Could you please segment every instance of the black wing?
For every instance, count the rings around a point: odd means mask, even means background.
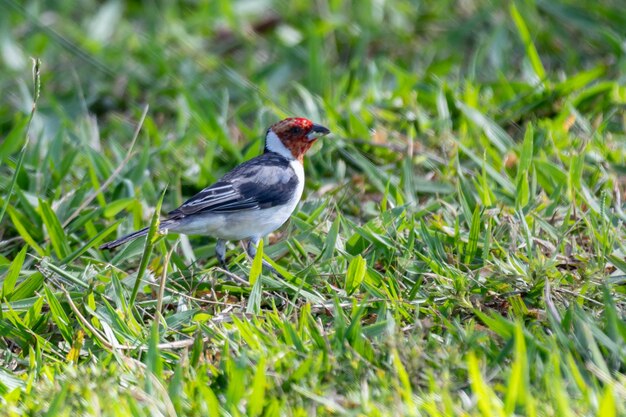
[[[269,152],[243,163],[228,173],[214,184],[204,189],[188,200],[175,210],[168,214],[172,217],[182,217],[192,214],[203,212],[225,213],[243,210],[257,210],[287,203],[292,197],[294,192],[298,185],[299,180],[288,159],[273,152]]]

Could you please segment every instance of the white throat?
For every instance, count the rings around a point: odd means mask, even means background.
[[[273,130],[270,129],[267,133],[265,141],[265,146],[267,150],[277,153],[291,160],[295,159],[291,152],[282,142],[279,137],[275,134]]]

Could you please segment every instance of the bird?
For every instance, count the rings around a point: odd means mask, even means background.
[[[304,117],[292,117],[281,120],[269,127],[266,132],[263,153],[237,166],[222,177],[218,181],[202,190],[171,212],[158,226],[161,233],[171,232],[190,235],[207,235],[217,238],[215,253],[221,267],[228,270],[226,259],[226,242],[247,240],[246,252],[253,260],[256,254],[258,243],[263,237],[277,229],[287,221],[295,209],[302,196],[305,178],[303,165],[304,155],[318,139],[329,134],[331,130]],[[147,234],[149,226],[99,246],[101,250],[110,250]],[[264,259],[262,264],[271,271],[277,273]]]

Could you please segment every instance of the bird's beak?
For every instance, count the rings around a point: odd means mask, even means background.
[[[306,136],[309,141],[312,141],[326,135],[330,133],[329,129],[323,126],[317,124],[313,124],[312,128]]]

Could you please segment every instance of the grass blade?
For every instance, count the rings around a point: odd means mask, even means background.
[[[70,324],[70,320],[56,297],[52,292],[46,284],[44,288],[46,299],[50,308],[50,311],[52,319],[58,327],[60,332],[67,343],[71,345],[73,340],[73,330]]]
[[[357,255],[351,260],[346,274],[345,289],[348,295],[352,295],[360,286],[365,276],[366,268],[366,261],[361,255]]]
[[[162,203],[165,196],[166,187],[161,194],[152,217],[147,237],[145,241],[144,249],[135,281],[129,301],[128,306],[132,309],[134,305],[138,291],[146,271],[148,263],[150,259],[157,234],[159,226],[159,219]]]
[[[251,266],[249,280],[251,286],[255,286],[254,285],[262,272],[263,260],[263,246],[264,244],[262,239],[257,243],[256,253]]]
[[[546,78],[546,73],[536,48],[533,42],[529,31],[524,19],[519,12],[514,2],[511,2],[510,11],[511,15],[516,26],[521,39],[524,44],[528,58],[535,73],[538,78],[539,82],[543,82]]]
[[[52,244],[53,248],[59,259],[67,257],[70,251],[68,244],[68,240],[56,215],[47,202],[40,199],[39,202],[42,218],[48,232],[48,235]]]
[[[24,158],[29,141],[29,136],[28,136],[33,119],[36,111],[41,89],[41,80],[40,73],[41,61],[38,59],[33,59],[33,76],[35,93],[30,114],[24,136],[25,136],[24,143],[20,152],[14,173],[13,174],[9,190],[5,199],[5,203],[0,213],[0,224],[9,206],[11,197],[17,181],[18,176],[23,164]]]
[[[4,277],[2,289],[2,294],[0,300],[4,299],[11,300],[11,296],[20,273],[28,248],[26,244],[13,260],[6,276]]]

